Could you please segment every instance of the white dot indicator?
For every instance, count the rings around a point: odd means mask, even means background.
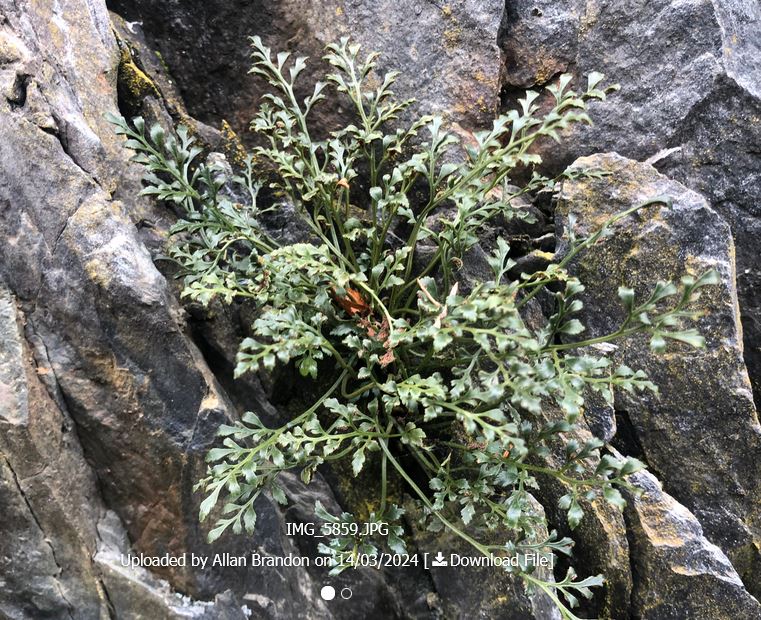
[[[321,588],[320,594],[323,600],[330,601],[334,599],[336,595],[336,589],[332,586],[328,585]]]

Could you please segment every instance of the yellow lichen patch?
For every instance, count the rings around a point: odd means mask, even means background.
[[[535,74],[534,81],[535,84],[545,84],[550,81],[552,77],[556,72],[555,68],[551,66],[542,64],[536,72]]]
[[[662,515],[656,510],[652,510],[651,514],[642,519],[641,524],[649,543],[656,547],[679,547],[684,546],[685,540],[673,523],[668,519],[664,519]]]
[[[134,61],[132,54],[128,46],[123,45],[121,49],[117,80],[118,84],[119,93],[129,107],[136,109],[140,107],[143,99],[148,96],[160,97],[159,90],[153,81],[137,65]]]
[[[167,76],[171,75],[171,71],[170,71],[169,67],[160,51],[156,50],[154,52],[158,60],[161,67]]]
[[[598,20],[600,10],[596,0],[587,0],[587,2],[582,15],[579,21],[579,35],[583,36],[593,28]]]
[[[245,165],[247,153],[239,137],[226,120],[222,120],[221,131],[224,140],[223,149],[226,157],[231,164],[235,166],[242,167]]]
[[[204,398],[201,403],[200,408],[202,410],[212,410],[220,408],[222,406],[219,398],[216,392],[210,391]]]
[[[366,484],[372,484],[370,480],[365,480],[365,484],[358,484],[356,479],[350,473],[348,468],[339,466],[334,463],[334,470],[338,473],[337,486],[340,493],[350,512],[352,512],[358,522],[367,522],[370,518],[370,514],[378,511],[380,504],[367,499],[366,492],[368,488]]]
[[[85,271],[90,279],[92,281],[104,288],[108,287],[110,280],[108,268],[98,259],[92,259],[86,262],[84,266]]]
[[[448,4],[441,9],[442,13],[449,23],[449,25],[444,31],[442,36],[444,43],[444,47],[450,52],[457,49],[461,41],[463,31],[454,15],[451,6]]]
[[[461,40],[462,30],[463,29],[458,26],[447,29],[444,31],[443,36],[445,46],[449,51],[453,50],[457,48]]]
[[[112,201],[105,202],[100,200],[93,200],[81,206],[71,217],[71,222],[75,219],[78,227],[81,227],[95,235],[102,226],[105,218],[130,226],[130,222],[125,218],[121,203]]]
[[[459,101],[453,105],[453,110],[458,117],[464,116],[469,111],[469,107],[463,102]]]
[[[540,250],[536,250],[529,253],[533,256],[551,261],[555,258],[555,253]]]
[[[475,72],[474,77],[475,81],[486,86],[490,89],[497,89],[499,81],[496,75],[488,76],[480,69]]]
[[[702,574],[702,572],[690,567],[681,565],[672,565],[670,568],[671,571],[677,574],[687,576],[696,576]]]
[[[479,96],[476,101],[476,105],[481,112],[488,112],[490,111],[490,107],[486,100],[484,96]]]

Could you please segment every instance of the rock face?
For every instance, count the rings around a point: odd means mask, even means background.
[[[246,617],[230,592],[213,602],[195,602],[172,593],[168,583],[153,576],[143,569],[122,565],[123,559],[131,550],[126,534],[117,515],[106,509],[98,490],[98,480],[85,460],[77,435],[77,427],[63,403],[52,369],[41,346],[32,352],[24,337],[21,316],[9,292],[0,287],[0,373],[4,389],[10,387],[13,392],[4,392],[0,398],[0,496],[4,510],[3,536],[0,542],[0,614],[11,619],[42,618],[131,618],[136,619],[222,618],[238,620]],[[41,345],[39,338],[29,339]]]
[[[245,554],[255,551],[271,555],[301,554],[297,544],[283,535],[285,517],[267,501],[261,502],[257,540],[231,536],[210,548],[197,518],[199,497],[191,491],[203,468],[202,459],[220,422],[237,414],[192,338],[206,328],[189,329],[172,286],[157,269],[147,248],[159,253],[170,213],[134,197],[139,189],[136,172],[104,116],[117,111],[117,99],[131,111],[137,104],[159,119],[184,114],[180,103],[171,100],[163,110],[159,95],[167,96],[168,82],[153,81],[117,43],[103,2],[34,3],[23,8],[8,0],[1,0],[0,11],[0,277],[10,291],[3,294],[4,327],[11,336],[1,342],[2,499],[7,511],[3,534],[0,612],[11,618],[41,617],[106,618],[242,617],[243,602],[256,616],[272,618],[350,618],[361,608],[391,617],[404,616],[399,577],[358,572],[346,577],[362,603],[328,606],[318,597],[325,570],[312,574],[304,569],[162,568],[151,574],[121,566],[122,555]],[[481,39],[494,58],[489,66],[492,96],[500,63],[495,36]],[[255,387],[233,395],[246,395],[246,407],[265,409],[262,390]],[[497,5],[475,11],[467,24],[502,15]],[[199,334],[204,346],[231,339],[230,333]],[[439,35],[458,16],[436,11]],[[422,572],[411,580],[426,591],[433,587]],[[336,502],[325,485],[318,497],[326,506]],[[417,611],[422,617],[431,614],[424,597]],[[113,18],[119,31],[136,27]],[[246,50],[245,42],[227,36],[231,44]],[[452,75],[460,61],[451,49]],[[440,102],[440,109],[455,105],[452,98]],[[465,96],[457,87],[448,96]],[[420,67],[434,62],[426,55]]]
[[[761,194],[761,74],[761,4],[734,0],[724,2],[664,0],[643,3],[636,0],[574,0],[562,3],[545,0],[509,0],[501,44],[506,56],[505,90],[511,102],[516,91],[548,83],[559,73],[567,70],[580,79],[592,70],[601,71],[622,90],[607,101],[593,107],[594,127],[578,128],[562,144],[548,143],[544,148],[556,172],[580,155],[609,150],[640,161],[655,156],[655,167],[704,195],[716,211],[730,224],[737,248],[737,282],[744,331],[745,355],[757,402],[761,402],[761,270],[758,266],[759,213],[757,197]]]
[[[285,536],[285,523],[309,521],[315,500],[338,511],[340,492],[319,476],[309,488],[287,479],[292,505],[283,510],[262,499],[256,538],[226,536],[211,548],[197,519],[199,497],[192,491],[217,426],[248,407],[273,420],[282,415],[256,378],[232,384],[231,354],[247,316],[229,308],[208,315],[182,309],[174,286],[157,267],[172,213],[138,197],[138,174],[104,116],[116,112],[191,124],[202,139],[226,149],[240,146],[222,118],[243,136],[264,85],[249,76],[248,35],[260,34],[270,46],[312,56],[305,82],[323,70],[317,61],[325,44],[345,35],[381,53],[379,71],[401,69],[397,95],[418,98],[417,111],[440,113],[466,131],[489,125],[502,100],[510,102],[519,88],[546,83],[561,71],[603,70],[625,87],[620,95],[592,110],[598,125],[571,136],[570,147],[553,147],[547,163],[559,169],[583,150],[610,148],[640,159],[674,147],[654,165],[705,195],[735,233],[739,271],[735,273],[729,228],[701,198],[646,167],[613,155],[579,162],[610,170],[614,177],[565,184],[560,213],[577,210],[585,227],[616,208],[665,191],[678,199],[672,212],[651,208],[621,227],[621,237],[607,240],[598,261],[577,264],[588,284],[587,323],[595,334],[604,332],[618,319],[608,303],[623,280],[641,291],[655,280],[710,266],[720,269],[724,284],[704,298],[711,311],[702,322],[710,347],[654,360],[639,341],[620,346],[620,356],[633,366],[644,366],[662,387],[661,400],[617,400],[618,446],[639,449],[665,487],[644,473],[635,480],[647,495],[632,498],[624,517],[607,506],[593,506],[577,532],[579,567],[610,574],[609,588],[584,611],[612,618],[759,618],[761,519],[757,500],[761,478],[761,435],[744,366],[734,281],[738,283],[748,362],[756,378],[761,362],[757,256],[761,73],[757,4],[667,1],[523,2],[461,0],[445,3],[381,0],[280,1],[78,0],[0,0],[0,504],[0,614],[3,618],[230,619],[245,618],[472,617],[475,606],[486,616],[547,619],[555,615],[544,597],[525,594],[511,579],[485,572],[359,571],[342,574],[334,583],[354,590],[353,601],[323,602],[318,593],[326,572],[316,568],[131,568],[121,562],[128,554],[316,555],[314,538]],[[541,225],[526,231],[522,269],[545,264],[553,242]],[[591,431],[610,440],[617,424],[603,406],[589,412]],[[541,497],[553,526],[563,529],[554,491]],[[328,129],[345,115],[340,106],[327,106],[317,120]],[[441,543],[418,538],[420,548]],[[293,221],[276,223],[293,233]]]
[[[615,234],[575,260],[573,270],[586,285],[582,322],[589,327],[584,337],[594,337],[614,332],[626,316],[623,307],[615,303],[617,286],[625,285],[635,289],[636,299],[645,299],[657,280],[673,280],[684,274],[698,275],[712,267],[722,275],[722,284],[706,291],[694,309],[706,312],[696,325],[706,338],[706,350],[692,350],[676,344],[660,357],[650,353],[646,337],[632,337],[620,342],[615,357],[632,368],[645,368],[660,390],[660,395],[617,395],[616,410],[625,412],[646,459],[670,493],[695,513],[710,540],[723,549],[752,593],[759,594],[759,551],[761,547],[761,512],[757,500],[761,487],[761,432],[743,360],[741,332],[734,281],[734,252],[729,227],[701,196],[659,174],[655,169],[612,153],[578,159],[571,168],[602,170],[612,177],[564,182],[557,210],[559,235],[566,226],[569,213],[578,217],[577,233],[582,236],[594,231],[610,216],[658,195],[672,198],[673,206],[657,205],[644,208],[616,226]]]
[[[501,54],[496,42],[505,4],[500,0],[469,0],[441,4],[424,2],[387,0],[379,2],[332,0],[317,3],[306,0],[262,1],[210,1],[112,0],[108,6],[141,29],[170,67],[192,115],[205,122],[217,125],[226,118],[238,132],[244,132],[251,120],[263,87],[253,76],[246,76],[251,64],[248,37],[257,34],[272,48],[311,57],[302,84],[302,97],[311,94],[313,82],[323,77],[326,65],[319,61],[325,45],[348,35],[367,51],[381,51],[378,74],[391,70],[402,71],[395,91],[401,99],[416,97],[418,111],[442,114],[471,129],[491,122],[499,102]],[[342,117],[341,106],[328,106],[318,118],[329,127]]]
[[[120,596],[109,602],[109,589],[122,591],[126,578],[132,583],[135,614],[144,600],[153,599],[147,617],[176,617],[170,609],[156,616],[163,594],[153,595],[155,583],[92,559],[97,549],[99,515],[108,507],[119,517],[133,547],[121,551],[155,555],[211,552],[196,518],[199,498],[191,492],[217,424],[235,414],[197,348],[190,338],[172,287],[155,267],[137,224],[166,220],[165,212],[132,198],[139,186],[105,114],[116,113],[119,52],[103,2],[40,2],[20,8],[16,2],[2,1],[0,11],[0,276],[14,297],[3,295],[7,339],[2,339],[2,495],[9,514],[3,525],[2,613],[10,617],[107,617]],[[162,569],[156,574],[184,594],[207,601],[229,589],[236,593],[224,603],[239,608],[242,595],[264,593],[278,600],[277,616],[294,617],[322,604],[314,587],[293,585],[312,581],[304,571],[198,570],[187,568]],[[263,545],[274,552],[290,543],[280,534],[281,516],[266,504],[262,505]],[[213,552],[247,552],[245,538],[215,546]],[[15,323],[24,324],[24,337],[11,335]],[[23,339],[30,343],[35,362],[25,352]],[[205,614],[209,605],[189,607]],[[121,610],[118,617],[141,617]],[[129,202],[114,199],[123,194]]]
[[[584,576],[602,574],[606,577],[604,587],[585,607],[586,617],[619,618],[629,615],[633,583],[632,560],[625,522],[621,511],[599,498],[592,501],[582,498],[580,503],[585,516],[572,532],[568,526],[566,512],[558,508],[560,498],[571,491],[570,485],[551,476],[539,476],[540,489],[536,492],[549,514],[550,522],[564,534],[571,536],[575,543],[572,565]],[[582,445],[593,437],[588,428],[587,417],[591,409],[587,406],[579,429],[566,436]],[[563,450],[559,449],[543,457],[541,465],[555,469],[560,469],[565,461]],[[557,407],[544,407],[543,416],[547,422],[562,420],[565,416]],[[593,471],[597,463],[589,463],[589,475]]]
[[[0,396],[0,494],[4,516],[3,535],[0,541],[0,612],[5,617],[69,617],[76,601],[84,613],[97,617],[107,616],[107,599],[89,560],[88,552],[94,553],[96,545],[95,523],[99,506],[87,497],[97,497],[95,478],[83,459],[71,420],[58,408],[42,383],[51,368],[35,365],[24,339],[20,318],[10,294],[6,289],[0,288],[0,375],[3,387]]]
[[[643,620],[669,618],[709,618],[732,620],[738,618],[761,618],[761,606],[756,599],[749,595],[739,577],[724,553],[704,537],[699,522],[686,508],[664,493],[655,477],[646,472],[640,472],[631,477],[632,484],[643,492],[641,496],[627,495],[629,504],[625,512],[634,561],[635,588],[632,594],[632,615]]]

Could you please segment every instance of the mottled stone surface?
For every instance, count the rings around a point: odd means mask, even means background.
[[[226,536],[211,548],[205,541],[207,527],[196,522],[200,496],[191,490],[205,467],[202,460],[218,425],[244,407],[279,417],[256,381],[232,391],[230,400],[207,363],[230,385],[229,356],[239,332],[234,313],[187,322],[173,286],[155,266],[152,255],[160,254],[171,211],[137,198],[139,170],[127,164],[128,155],[103,116],[120,111],[116,103],[164,121],[185,115],[167,74],[155,78],[144,71],[157,63],[124,46],[140,43],[127,37],[138,25],[116,21],[120,42],[115,38],[103,1],[18,4],[0,0],[0,268],[0,276],[14,296],[25,323],[25,339],[33,346],[42,384],[64,438],[49,437],[37,447],[38,458],[24,458],[35,439],[19,367],[3,365],[0,420],[19,429],[13,444],[3,444],[3,496],[13,515],[2,531],[25,534],[8,538],[7,556],[31,554],[17,573],[4,573],[3,606],[10,617],[48,613],[53,617],[103,618],[114,607],[118,617],[172,617],[178,613],[202,615],[244,600],[255,614],[270,618],[353,617],[359,609],[382,611],[388,618],[404,615],[400,599],[407,590],[394,584],[394,576],[359,572],[351,575],[352,587],[362,594],[361,604],[325,605],[318,595],[326,570],[237,568],[162,568],[152,575],[126,571],[114,563],[114,547],[99,547],[96,525],[104,509],[114,512],[128,537],[118,550],[153,555],[194,553],[208,557],[218,553],[283,555],[300,551],[284,534],[283,515],[269,500],[260,501],[257,538]],[[48,441],[71,441],[78,460],[55,461]],[[18,464],[45,471],[39,491],[27,484]],[[192,598],[183,609],[175,610],[175,591]],[[497,39],[483,42],[494,53],[493,72],[498,71]],[[326,505],[335,501],[325,484],[319,496]],[[438,10],[432,14],[443,23],[451,17]],[[486,18],[480,8],[468,24]],[[16,357],[23,343],[18,338],[11,352]],[[46,518],[65,529],[47,529]],[[67,601],[80,600],[81,611],[71,607]],[[210,602],[230,591],[215,608]]]
[[[506,572],[501,568],[471,566],[458,568],[450,564],[452,554],[467,558],[479,558],[479,552],[453,533],[446,530],[436,533],[426,531],[414,525],[412,531],[412,538],[418,548],[432,551],[428,562],[433,562],[438,550],[443,554],[445,565],[431,567],[430,578],[434,586],[435,596],[430,597],[430,603],[439,614],[446,618],[476,618],[483,620],[494,618],[509,620],[521,620],[525,618],[535,618],[543,620],[560,620],[561,614],[546,594],[537,590],[527,594],[522,579]],[[536,570],[536,577],[548,581],[554,580],[550,568],[540,566]],[[421,517],[413,504],[409,501],[406,506],[410,522],[414,522]],[[537,515],[544,515],[543,507],[531,497]],[[496,532],[489,544],[504,543]],[[537,538],[547,537],[547,529],[538,529]]]
[[[117,515],[107,510],[97,524],[98,534],[98,548],[93,560],[100,574],[103,585],[108,594],[108,600],[114,617],[126,620],[180,620],[184,618],[203,620],[243,620],[248,617],[258,618],[263,616],[246,614],[238,599],[229,591],[216,596],[213,601],[196,601],[172,591],[168,583],[158,579],[146,568],[129,566],[129,542]]]
[[[320,61],[324,46],[346,35],[362,45],[365,51],[380,50],[378,74],[394,69],[402,72],[395,90],[400,99],[416,97],[418,113],[441,113],[469,129],[490,124],[499,104],[501,53],[496,43],[505,5],[501,0],[461,0],[445,3],[386,0],[371,3],[364,0],[330,0],[323,2],[288,0],[279,2],[249,1],[111,0],[108,6],[129,21],[136,21],[162,55],[180,87],[191,114],[205,122],[218,125],[224,117],[239,133],[245,130],[254,114],[263,85],[247,73],[251,63],[248,36],[258,35],[276,51],[285,49],[311,58],[301,86],[302,97],[311,94],[313,82],[322,76],[327,66]],[[341,106],[326,105],[317,115],[317,123],[333,124],[347,112]]]
[[[632,600],[632,616],[646,620],[711,618],[717,620],[751,619],[761,618],[761,604],[749,594],[726,556],[718,547],[707,540],[697,519],[684,507],[663,491],[657,479],[646,471],[631,475],[630,482],[643,492],[639,497],[627,492],[628,505],[625,512],[633,558],[633,571],[636,577]]]
[[[571,530],[567,522],[567,512],[558,508],[559,499],[573,490],[570,485],[556,478],[541,474],[537,476],[540,487],[535,493],[545,506],[550,523],[564,536],[568,536],[574,540],[573,556],[569,561],[581,578],[598,574],[605,575],[605,584],[596,593],[591,601],[583,601],[584,613],[581,617],[622,618],[629,613],[633,584],[632,561],[625,522],[621,511],[600,497],[591,501],[581,496],[579,503],[584,512],[584,516],[576,528]],[[560,469],[566,461],[563,447],[556,441],[551,447],[550,453],[541,459],[541,466]],[[586,408],[579,427],[571,433],[565,435],[566,439],[572,439],[583,445],[592,438],[586,419],[587,413]],[[564,419],[563,413],[555,407],[545,406],[543,416],[547,422]],[[596,460],[588,464],[587,474],[591,475],[597,465]]]
[[[189,335],[173,286],[160,274],[143,242],[147,238],[160,241],[160,226],[151,234],[141,221],[167,222],[170,212],[134,198],[138,188],[137,171],[127,165],[128,154],[103,116],[116,111],[120,55],[104,2],[31,2],[24,5],[4,0],[0,4],[0,251],[0,278],[15,297],[26,339],[33,348],[39,381],[36,409],[26,405],[31,389],[17,366],[21,340],[9,341],[11,364],[3,366],[2,415],[3,498],[10,514],[2,527],[3,558],[19,557],[14,574],[3,569],[0,579],[13,586],[0,588],[3,610],[10,617],[67,617],[70,608],[75,618],[107,617],[107,586],[102,567],[94,566],[97,515],[105,508],[113,510],[123,524],[134,553],[158,554],[209,553],[205,529],[196,521],[200,497],[192,492],[217,425],[235,413]],[[176,591],[207,602],[230,588],[239,595],[265,593],[278,601],[277,616],[294,617],[319,597],[315,587],[293,588],[292,583],[309,575],[285,575],[278,571],[179,568],[157,571]],[[267,503],[262,505],[260,543],[275,552],[288,544],[280,530],[279,513]],[[247,552],[251,545],[245,537],[229,537],[212,552]]]
[[[0,616],[16,619],[36,617],[67,618],[79,607],[83,617],[107,617],[107,599],[91,561],[96,545],[95,521],[102,504],[98,501],[95,478],[85,461],[70,417],[58,407],[42,381],[53,372],[44,360],[35,361],[24,339],[22,318],[9,291],[0,285],[0,373],[5,388],[12,387],[15,399],[0,398],[0,503],[3,515],[0,538]],[[4,379],[13,376],[12,384]]]
[[[757,403],[761,401],[761,270],[758,265],[760,229],[758,198],[761,193],[761,31],[761,3],[748,1],[674,0],[576,0],[560,3],[549,0],[508,0],[501,45],[506,55],[506,100],[513,102],[522,89],[547,84],[560,72],[571,72],[580,81],[591,71],[603,71],[611,82],[621,84],[621,91],[606,101],[592,106],[593,127],[576,127],[560,145],[548,140],[541,148],[551,169],[559,171],[578,156],[610,150],[641,161],[655,156],[658,169],[704,195],[716,211],[731,225],[737,248],[737,282],[744,328],[745,354]]]
[[[195,618],[210,620],[220,618],[240,620],[244,617],[240,603],[227,591],[218,601],[198,602],[173,592],[168,583],[159,581],[145,570],[122,565],[123,558],[130,553],[130,543],[117,514],[107,511],[99,492],[97,479],[85,460],[75,425],[57,391],[53,372],[42,346],[32,349],[26,343],[22,327],[24,321],[10,293],[0,286],[0,376],[15,375],[14,393],[19,397],[10,409],[6,400],[0,407],[0,483],[0,498],[3,508],[3,521],[0,539],[0,615],[15,620],[34,618],[128,618],[136,620]]]
[[[631,498],[625,521],[608,505],[594,503],[576,533],[579,573],[607,572],[609,585],[586,609],[605,618],[759,618],[757,604],[746,590],[759,593],[759,429],[743,364],[733,279],[737,277],[751,378],[761,376],[758,246],[760,61],[758,3],[661,0],[645,3],[629,0],[404,2],[354,0],[212,1],[102,0],[0,1],[0,471],[0,616],[12,618],[239,618],[246,612],[254,618],[473,617],[553,618],[555,613],[543,597],[526,597],[519,585],[493,572],[355,571],[335,579],[355,590],[354,602],[326,603],[318,597],[324,569],[175,569],[152,572],[120,566],[123,553],[316,555],[314,539],[284,536],[285,522],[309,520],[316,499],[336,510],[347,489],[320,477],[307,490],[296,479],[286,481],[293,503],[284,511],[262,498],[256,538],[227,536],[210,548],[196,519],[199,497],[191,491],[217,424],[247,407],[271,422],[283,416],[284,382],[231,381],[231,352],[251,315],[243,308],[185,312],[176,299],[176,288],[156,266],[173,213],[136,197],[138,174],[104,117],[107,112],[138,113],[167,125],[181,119],[214,148],[235,149],[238,142],[219,122],[226,118],[243,136],[264,86],[249,75],[248,35],[260,34],[271,47],[311,55],[303,95],[323,69],[318,59],[325,44],[344,34],[381,53],[379,70],[401,69],[397,93],[418,98],[417,111],[441,113],[465,131],[489,125],[502,100],[509,104],[523,87],[548,83],[558,72],[601,70],[624,87],[619,95],[592,108],[596,124],[545,150],[547,166],[558,170],[580,153],[610,148],[640,159],[654,156],[655,166],[704,194],[736,234],[739,271],[735,275],[729,229],[701,199],[644,167],[610,156],[587,162],[612,168],[614,177],[566,186],[562,204],[580,203],[583,226],[613,208],[668,190],[681,196],[672,214],[653,208],[622,227],[623,238],[604,242],[599,262],[580,264],[600,286],[587,288],[589,329],[598,334],[616,323],[610,300],[624,280],[642,291],[655,280],[707,265],[718,267],[726,283],[704,298],[713,311],[702,322],[710,340],[707,352],[684,351],[653,361],[640,341],[620,347],[629,365],[646,367],[662,388],[663,398],[617,402],[618,433],[630,433],[670,495],[644,473],[636,479],[646,495]],[[546,213],[531,205],[541,220],[535,229],[515,230],[514,246],[527,248],[520,270],[545,264],[553,239],[539,242]],[[608,408],[594,405],[585,413],[593,433],[611,439],[616,420]],[[315,120],[325,130],[346,116],[345,106],[328,104]],[[548,487],[542,497],[553,527],[565,525],[553,505],[564,489]],[[417,537],[418,550],[433,552],[450,541]],[[466,272],[480,274],[484,257],[475,249]],[[272,226],[294,232],[287,214]]]
[[[734,249],[729,227],[701,196],[659,174],[654,168],[613,154],[580,158],[573,168],[597,168],[612,175],[601,179],[582,179],[563,183],[557,214],[558,235],[562,234],[569,213],[577,215],[579,235],[591,233],[612,215],[656,196],[667,196],[674,202],[671,207],[660,204],[644,208],[615,226],[615,233],[575,260],[572,270],[586,286],[582,322],[588,327],[585,338],[614,332],[626,316],[617,299],[617,286],[625,285],[634,289],[637,297],[643,300],[658,280],[678,280],[684,274],[698,275],[711,267],[719,272],[722,284],[706,289],[694,308],[705,312],[696,325],[706,338],[706,348],[700,351],[673,342],[666,353],[660,356],[650,353],[647,336],[636,336],[620,341],[614,357],[635,369],[644,368],[660,389],[660,394],[617,395],[616,409],[627,412],[646,459],[670,493],[691,510],[700,521],[709,539],[724,550],[751,592],[758,592],[759,551],[761,547],[761,510],[757,500],[761,487],[761,432],[742,355],[742,342],[735,286]]]

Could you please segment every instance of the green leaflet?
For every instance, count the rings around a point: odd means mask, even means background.
[[[620,488],[634,489],[626,478],[644,466],[638,460],[613,458],[598,439],[580,443],[574,437],[590,389],[612,401],[616,390],[656,390],[643,372],[612,364],[597,346],[638,333],[648,334],[653,351],[663,351],[674,341],[699,348],[704,338],[687,324],[698,316],[690,307],[703,288],[721,280],[713,270],[675,283],[659,282],[642,297],[624,285],[617,291],[627,319],[611,334],[585,339],[580,315],[584,286],[565,269],[572,259],[604,238],[613,223],[642,207],[638,204],[613,217],[589,237],[579,238],[569,217],[569,253],[540,272],[513,277],[508,241],[499,237],[487,261],[492,272],[483,281],[465,282],[461,268],[484,226],[496,219],[531,218],[515,204],[518,197],[554,190],[563,177],[600,174],[575,170],[549,180],[533,169],[541,160],[527,151],[538,138],[558,139],[569,125],[589,122],[585,106],[613,91],[598,72],[590,74],[585,92],[572,91],[568,74],[547,89],[552,108],[541,114],[540,94],[529,90],[516,109],[502,115],[465,145],[437,116],[423,116],[404,128],[397,120],[412,103],[394,98],[395,72],[377,76],[377,54],[364,55],[346,38],[328,46],[324,58],[331,70],[304,101],[293,94],[306,60],[272,52],[253,37],[253,70],[272,86],[251,126],[263,139],[238,173],[200,159],[201,149],[189,130],[181,126],[175,133],[114,117],[110,119],[145,172],[143,193],[174,206],[180,213],[166,258],[176,263],[185,299],[213,309],[214,304],[247,304],[256,315],[237,353],[235,375],[276,372],[290,364],[300,373],[299,392],[317,395],[306,410],[280,426],[269,429],[254,412],[219,427],[219,445],[207,452],[208,472],[195,488],[205,494],[198,513],[202,521],[213,515],[210,543],[227,531],[252,533],[257,525],[254,503],[263,491],[281,505],[289,501],[277,478],[284,471],[296,470],[307,484],[326,463],[345,462],[352,476],[360,476],[374,508],[361,518],[347,511],[336,516],[318,504],[314,514],[335,533],[319,549],[330,556],[334,574],[349,567],[358,554],[376,555],[383,546],[395,553],[406,553],[403,511],[390,498],[412,496],[423,525],[435,533],[446,528],[469,541],[478,553],[516,556],[526,586],[548,592],[565,618],[575,618],[570,609],[602,582],[601,575],[579,580],[572,568],[562,582],[541,581],[529,567],[528,554],[571,554],[572,540],[537,534],[548,525],[532,497],[549,476],[567,489],[559,505],[572,529],[582,523],[584,503],[601,497],[620,509],[624,503]],[[355,121],[317,141],[310,132],[312,110],[337,96],[355,112]],[[307,231],[304,239],[293,243],[262,225],[266,215],[289,204]],[[552,315],[542,324],[524,322],[522,310],[541,292],[555,305]],[[511,176],[518,167],[532,171],[523,187],[513,187]],[[270,204],[260,205],[261,188],[266,188]],[[359,525],[374,524],[369,534],[359,535]]]

